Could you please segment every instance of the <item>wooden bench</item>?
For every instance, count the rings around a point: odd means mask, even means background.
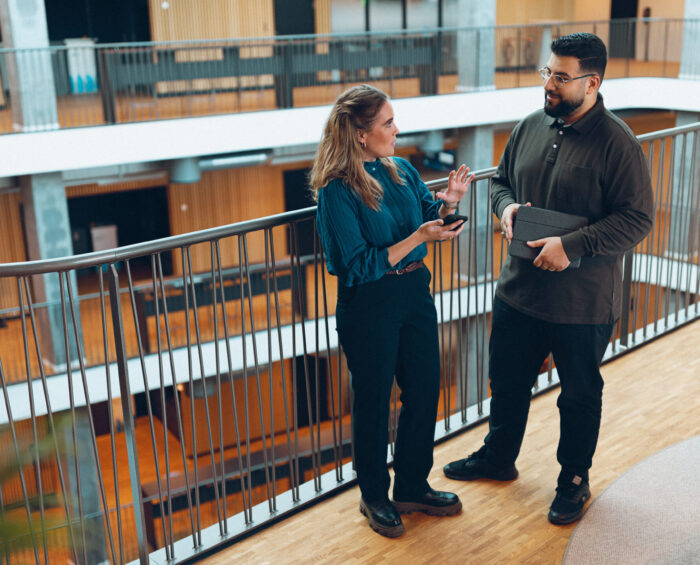
[[[272,450],[267,439],[267,469],[270,474],[274,465],[276,479],[290,478],[290,463],[296,470],[296,462],[293,458],[298,458],[299,484],[305,482],[308,471],[313,471],[314,457],[308,428],[298,430],[297,453],[290,453],[285,433],[275,436],[275,460],[272,462]],[[316,456],[320,455],[319,466],[335,461],[337,448],[341,450],[340,457],[344,459],[351,456],[351,431],[349,422],[342,424],[342,445],[336,446],[334,442],[333,428],[328,421],[321,424],[320,449],[315,425],[312,432]],[[194,485],[194,466],[188,466],[189,494],[194,505],[195,488],[198,488],[200,503],[215,500],[216,496],[214,489],[221,483],[221,464],[218,460],[214,466],[210,463],[198,466],[198,484]],[[156,549],[156,519],[162,518],[158,485],[158,481],[151,481],[141,485],[147,540],[151,550]],[[161,476],[160,487],[163,498],[163,508],[166,513],[188,508],[188,487],[183,469],[170,472],[170,504],[165,504],[165,499],[168,495],[167,486],[167,476]],[[254,487],[266,484],[266,465],[265,450],[259,449],[250,453],[250,468],[245,452],[240,457],[243,467],[243,474],[246,487],[248,479],[247,474],[250,471],[250,485]],[[238,454],[228,455],[224,462],[226,493],[231,494],[241,491],[241,471]],[[291,447],[294,451],[294,439],[292,431]],[[340,441],[340,435],[336,427],[336,439]]]

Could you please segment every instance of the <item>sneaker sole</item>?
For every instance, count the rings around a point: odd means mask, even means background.
[[[443,470],[445,477],[455,480],[469,481],[478,480],[491,480],[501,482],[509,482],[518,478],[519,474],[516,468],[514,472],[510,472],[497,475],[493,475],[489,476],[481,475],[465,476],[451,473],[451,472]]]
[[[403,523],[393,527],[384,526],[376,522],[371,518],[371,514],[365,506],[363,500],[360,503],[360,511],[368,520],[369,526],[376,532],[383,536],[391,538],[398,537],[404,533],[405,529]]]
[[[413,512],[422,512],[428,515],[435,516],[448,516],[458,514],[462,509],[462,501],[457,501],[456,503],[446,506],[438,507],[431,505],[414,502],[401,502],[394,500],[393,503],[397,510],[402,514],[409,514]]]

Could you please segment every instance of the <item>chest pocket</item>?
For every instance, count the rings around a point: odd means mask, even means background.
[[[554,176],[548,203],[552,208],[564,212],[591,217],[596,217],[602,208],[602,189],[597,175],[593,168],[566,163],[560,163]]]

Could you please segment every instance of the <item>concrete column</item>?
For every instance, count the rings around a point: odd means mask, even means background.
[[[697,257],[699,253],[700,235],[700,135],[696,132],[685,136],[685,144],[682,137],[677,138],[673,158],[673,189],[671,203],[671,214],[668,247],[668,253],[671,258],[682,260],[687,260]],[[700,114],[684,112],[679,112],[677,116],[676,125],[680,126],[697,123],[700,119]]]
[[[37,131],[55,129],[59,127],[51,56],[48,49],[49,43],[45,9],[43,0],[0,0],[0,22],[4,47],[21,49],[13,54],[4,54],[9,86],[13,128],[17,131]]]
[[[686,79],[700,79],[700,58],[697,53],[700,53],[700,0],[685,0],[683,35],[683,40],[679,78]]]
[[[458,20],[460,26],[471,26],[467,29],[457,32],[458,76],[459,80],[458,91],[486,90],[494,89],[495,37],[495,20],[496,4],[495,0],[459,0],[458,7]]]
[[[110,563],[108,556],[110,548],[106,533],[97,469],[97,465],[92,447],[92,436],[87,412],[88,408],[80,408],[75,411],[75,444],[72,426],[66,426],[63,430],[66,453],[71,453],[65,457],[64,461],[71,500],[69,505],[75,522],[74,530],[77,544],[78,565],[106,565]],[[84,538],[81,532],[81,525],[85,533]],[[76,445],[78,450],[72,454]],[[81,510],[83,519],[81,524]]]
[[[65,190],[60,173],[48,173],[22,177],[20,182],[24,215],[25,231],[29,260],[36,260],[70,256],[73,252],[71,234]],[[56,370],[65,370],[66,362],[65,342],[59,278],[57,274],[48,274],[35,277],[33,284],[35,302],[48,302],[48,307],[39,309],[38,313],[41,326],[42,353],[46,361],[54,365]],[[64,294],[68,309],[67,314],[68,340],[71,360],[77,360],[77,349],[68,300],[67,289],[64,285]],[[70,272],[73,294],[77,296],[77,284],[75,272]],[[79,319],[78,305],[76,302],[76,315]]]

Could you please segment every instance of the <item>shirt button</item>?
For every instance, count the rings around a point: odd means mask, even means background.
[[[561,130],[559,130],[558,134],[561,135],[563,135],[563,131]]]
[[[557,148],[557,144],[553,144],[553,148],[556,149]]]

